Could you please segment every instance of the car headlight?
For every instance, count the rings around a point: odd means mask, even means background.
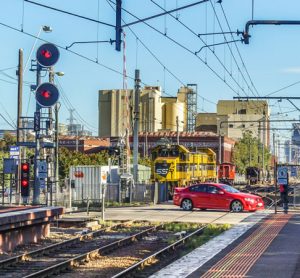
[[[252,198],[245,198],[244,197],[245,201],[251,202],[249,203],[254,203],[256,201]]]

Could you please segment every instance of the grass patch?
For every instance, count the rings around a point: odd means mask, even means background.
[[[175,232],[187,231],[192,231],[198,229],[202,226],[203,226],[202,224],[192,223],[174,222],[170,223],[168,223],[164,224],[164,229],[168,231]]]
[[[211,239],[217,236],[227,230],[231,228],[231,225],[229,224],[210,224],[205,228],[204,228],[203,232],[201,235],[197,236],[195,236],[188,241],[186,246],[187,250],[186,249],[185,254],[198,247],[209,241]]]

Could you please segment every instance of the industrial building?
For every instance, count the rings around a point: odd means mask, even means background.
[[[221,136],[226,136],[235,140],[241,139],[245,131],[250,131],[254,137],[259,138],[261,142],[264,142],[265,146],[270,146],[270,137],[269,124],[268,120],[270,115],[269,107],[267,101],[261,100],[249,100],[245,101],[233,100],[219,100],[217,106],[217,113],[199,113],[196,118],[196,131],[208,131],[215,132]]]
[[[185,87],[181,87],[177,92],[177,96],[171,97],[162,96],[161,86],[145,86],[141,91],[139,107],[140,111],[139,130],[143,132],[156,132],[161,130],[176,131],[195,131],[197,104],[196,106],[197,94],[197,87],[194,83]],[[114,89],[116,90],[99,90],[99,127],[98,137],[119,137],[124,135],[127,127],[129,129],[129,133],[131,133],[130,127],[132,126],[133,113],[132,109],[134,106],[134,92],[132,89],[128,90]]]

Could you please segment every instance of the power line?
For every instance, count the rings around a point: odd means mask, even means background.
[[[293,86],[299,84],[300,82],[300,81],[296,81],[298,82],[295,82],[291,84],[281,88],[277,90],[266,95],[265,96],[267,97],[281,91]]]
[[[129,29],[135,37],[143,46],[154,58],[163,68],[165,70],[172,76],[180,83],[184,86],[186,86],[186,83],[184,82],[179,78],[163,63],[160,60],[146,45],[138,36],[132,29],[129,25],[128,27]],[[205,100],[210,103],[215,104],[217,103],[215,103],[210,100],[198,95],[201,99]],[[106,0],[107,2],[113,10],[115,10],[109,2],[113,2],[109,0]],[[165,92],[165,94],[173,97],[173,96]],[[122,18],[122,20],[126,25],[126,23]]]
[[[238,95],[240,94],[225,80],[210,66],[201,58],[199,56],[195,55],[195,52],[191,50],[174,39],[170,37],[151,25],[146,22],[141,22],[158,33],[165,37],[171,41],[175,44],[182,48],[196,57],[213,72],[217,77],[229,87],[232,91]],[[137,19],[139,19],[139,18],[130,12],[123,8],[121,9],[123,10],[129,14]],[[111,2],[114,4],[115,4],[113,1],[109,0]],[[240,87],[240,86],[238,83],[237,85]],[[244,90],[242,87],[241,89],[244,91]]]
[[[233,58],[238,70],[240,73],[244,81],[247,85],[248,89],[250,89],[251,93],[255,96],[254,92],[253,92],[245,78],[243,73],[242,73],[240,68],[235,57],[229,44],[227,44],[229,50],[231,54],[231,55]],[[210,3],[213,10],[216,18],[218,22],[218,24],[222,32],[224,33],[224,31],[222,27],[222,25],[219,19],[218,15],[214,6],[212,3],[212,1],[210,0]],[[226,34],[223,34],[224,40],[227,41],[227,39],[225,35]]]
[[[45,5],[32,1],[28,0],[24,0],[24,1],[29,3],[32,4],[43,7],[44,8],[50,9],[58,12],[70,15],[76,17],[86,20],[94,22],[100,24],[115,28],[115,25],[100,21],[90,18],[76,14],[66,11],[52,7]]]
[[[0,113],[1,118],[10,126],[14,129],[16,129],[16,125],[13,125]]]
[[[57,79],[59,78],[55,78],[56,82],[59,86],[60,90],[62,94],[63,99],[64,98],[66,106],[70,108],[75,110],[75,112],[79,118],[79,119],[82,123],[82,124],[86,126],[87,125],[91,127],[92,129],[93,130],[89,129],[92,131],[96,131],[95,127],[91,125],[82,118],[81,116],[74,107],[68,98],[59,80]]]
[[[62,49],[67,52],[72,53],[72,54],[77,56],[88,61],[100,66],[108,70],[118,74],[121,75],[123,75],[123,73],[117,70],[103,64],[79,53],[65,48],[66,47],[56,44],[54,45],[61,49]],[[39,40],[46,43],[51,43],[48,41],[43,39],[24,31],[20,30],[16,28],[1,22],[0,21],[0,25],[1,25],[5,27],[21,33],[31,37]],[[127,75],[127,77],[133,80],[134,80],[134,77]],[[147,85],[148,84],[142,83],[145,85]]]
[[[252,85],[258,96],[260,95],[257,90],[255,85],[254,84],[250,75],[247,68],[241,55],[238,47],[236,43],[234,43],[239,56],[242,62],[242,64]],[[220,2],[221,8],[226,21],[228,27],[230,31],[232,39],[233,39],[232,31],[227,17],[225,11],[223,7],[222,2]]]
[[[224,69],[235,82],[239,87],[243,90],[243,89],[234,78],[232,75],[221,60],[220,59],[215,53],[215,51],[202,39],[200,34],[198,34],[185,24],[176,17],[170,13],[167,14],[170,16],[178,22],[193,34],[202,41],[202,42],[211,52]],[[153,0],[150,0],[151,2],[163,10],[165,10],[165,9]],[[207,65],[207,61],[201,61],[203,62]],[[221,80],[225,82],[225,80],[223,79]],[[236,91],[237,95],[239,95],[238,91],[237,93]],[[219,34],[224,34],[223,32]],[[197,54],[197,52],[194,53]],[[226,43],[228,43],[227,41]]]

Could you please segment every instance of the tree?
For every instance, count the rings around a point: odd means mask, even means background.
[[[60,179],[63,179],[69,175],[70,166],[87,165],[107,165],[108,163],[108,156],[107,151],[103,151],[98,153],[92,154],[86,154],[69,150],[65,148],[60,148],[59,151],[59,171]]]
[[[243,132],[243,136],[241,140],[235,144],[233,151],[233,161],[236,166],[236,171],[241,174],[245,174],[246,168],[250,166],[257,167],[261,169],[263,165],[262,158],[262,143],[258,139],[253,137],[251,132],[248,131],[244,133]],[[266,146],[264,149],[264,164],[265,168],[270,165],[271,154],[269,149]]]
[[[8,132],[5,132],[3,137],[4,138],[0,139],[0,150],[5,152],[9,152],[10,145],[11,146],[17,145],[16,144],[16,136],[13,135]]]

